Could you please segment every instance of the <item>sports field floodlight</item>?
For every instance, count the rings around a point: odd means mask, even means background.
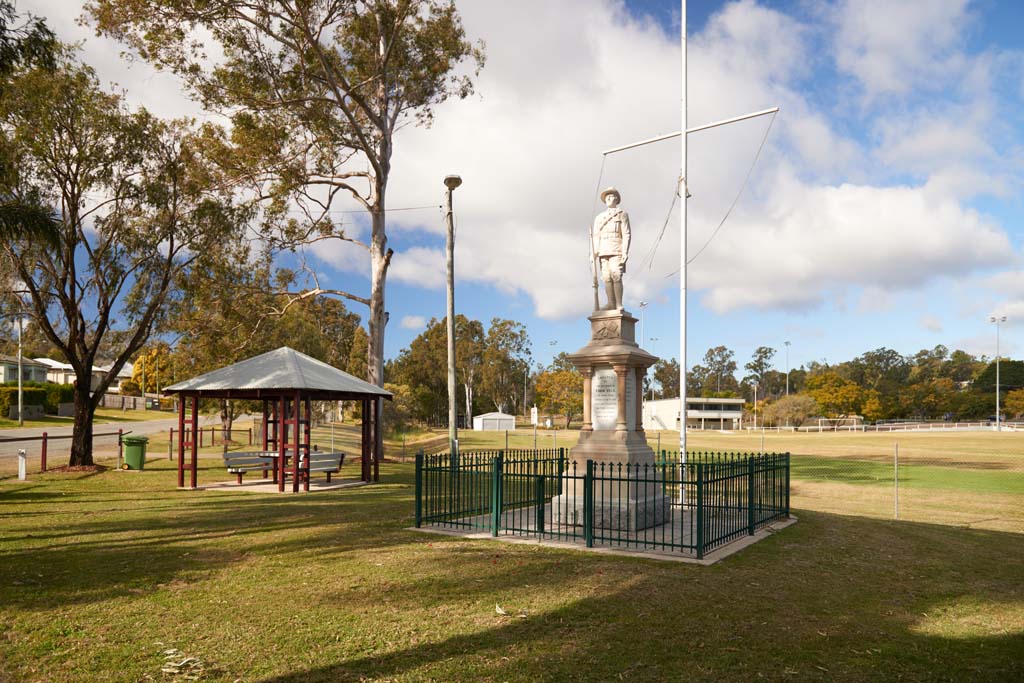
[[[640,341],[641,349],[644,342],[644,323],[645,317],[644,310],[650,303],[642,300],[639,304],[641,315],[641,322]]]
[[[754,393],[753,396],[753,425],[755,432],[757,429],[757,392],[759,384],[757,381],[753,381],[752,385]]]
[[[996,326],[996,425],[996,431],[1001,431],[1000,402],[1000,325],[1007,321],[1007,316],[990,316],[989,322]]]

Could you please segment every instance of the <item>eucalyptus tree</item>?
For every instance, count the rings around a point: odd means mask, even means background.
[[[44,205],[53,208],[59,222],[56,244],[21,239],[0,244],[0,253],[18,279],[31,316],[43,334],[73,368],[76,376],[74,425],[70,465],[92,465],[93,416],[102,396],[125,364],[143,346],[174,295],[173,283],[203,253],[236,229],[242,217],[231,207],[229,196],[210,191],[210,177],[185,122],[162,122],[143,110],[130,111],[119,96],[102,89],[92,69],[77,62],[73,52],[62,48],[53,69],[31,68],[9,79],[0,106],[0,124],[18,168],[17,187],[0,190],[35,193]],[[112,366],[91,393],[92,366],[103,353],[112,355]],[[116,348],[107,342],[117,336]]]
[[[5,189],[0,195],[0,241],[8,242],[19,239],[33,239],[54,242],[57,234],[57,223],[48,207],[42,206],[36,193],[19,186],[17,160],[7,143],[6,134],[0,130],[0,183]],[[57,47],[55,36],[42,19],[29,15],[18,15],[12,2],[0,0],[0,99],[4,96],[6,82],[16,71],[34,66],[52,68]],[[6,272],[4,280],[9,280],[11,274]]]
[[[120,38],[153,64],[175,71],[207,109],[229,116],[233,131],[222,162],[264,205],[278,245],[289,247],[326,239],[341,240],[367,251],[370,263],[370,294],[323,287],[315,280],[303,290],[288,292],[295,300],[331,294],[368,306],[368,380],[383,385],[383,345],[386,322],[385,284],[392,257],[386,234],[387,193],[396,131],[409,123],[429,125],[435,106],[451,97],[465,98],[473,92],[471,72],[483,66],[483,45],[469,43],[454,3],[435,0],[88,0],[86,7],[100,33]],[[330,217],[338,195],[351,198],[370,215],[368,241]]]

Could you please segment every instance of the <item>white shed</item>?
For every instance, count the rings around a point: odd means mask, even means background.
[[[499,412],[492,412],[473,417],[473,429],[476,431],[502,431],[507,430],[511,431],[515,430],[515,417],[510,415]]]

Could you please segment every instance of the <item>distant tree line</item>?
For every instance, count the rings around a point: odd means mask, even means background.
[[[688,396],[745,398],[752,406],[756,387],[758,409],[767,421],[792,424],[813,416],[836,418],[859,416],[869,421],[904,419],[935,420],[979,420],[994,416],[996,363],[992,359],[939,345],[907,356],[885,347],[863,353],[853,359],[835,364],[815,361],[791,370],[788,375],[788,400],[787,395],[787,373],[774,365],[776,349],[766,346],[758,347],[744,366],[745,374],[737,376],[738,365],[733,351],[724,346],[711,347],[687,375]],[[1000,397],[1004,415],[1011,418],[1024,416],[1024,362],[1003,358],[1000,363]],[[666,397],[678,396],[678,366],[674,360],[655,365],[654,383],[657,394]],[[675,373],[665,378],[670,364]]]

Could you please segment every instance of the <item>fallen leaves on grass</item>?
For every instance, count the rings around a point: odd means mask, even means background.
[[[163,651],[165,662],[161,668],[161,672],[167,675],[173,676],[175,681],[195,681],[200,679],[204,672],[204,664],[199,658],[186,656],[176,648],[171,648]]]

